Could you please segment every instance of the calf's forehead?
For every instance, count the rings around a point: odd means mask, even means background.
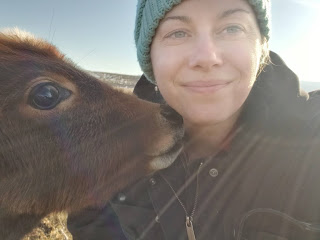
[[[0,33],[0,84],[2,89],[9,88],[11,89],[15,83],[20,83],[15,87],[15,91],[19,89],[32,78],[36,77],[46,70],[49,70],[49,62],[55,61],[57,62],[63,61],[64,57],[55,47],[44,41],[36,38],[29,34],[25,34],[18,32],[11,32],[7,33]],[[54,66],[58,64],[50,64]]]
[[[63,59],[64,55],[53,45],[41,39],[36,38],[32,35],[28,33],[17,30],[13,30],[8,32],[0,33],[0,52],[14,55],[15,54],[21,55],[23,53],[27,54],[30,53],[34,55],[59,59]]]
[[[0,98],[2,99],[10,96],[13,97],[21,95],[26,89],[31,81],[39,77],[46,76],[60,76],[67,81],[69,81],[78,86],[84,92],[94,93],[98,91],[101,92],[101,84],[95,79],[75,66],[71,61],[67,59],[52,45],[44,41],[29,36],[23,37],[16,35],[8,35],[0,33]],[[54,77],[53,80],[57,80]]]

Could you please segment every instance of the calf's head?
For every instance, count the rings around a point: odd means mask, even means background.
[[[44,214],[54,211],[66,210],[71,211],[94,205],[103,205],[117,191],[141,177],[159,169],[169,166],[174,160],[181,150],[180,140],[183,134],[181,117],[165,107],[144,101],[115,89],[78,68],[52,45],[23,32],[14,31],[9,33],[0,33],[0,207],[17,214]]]

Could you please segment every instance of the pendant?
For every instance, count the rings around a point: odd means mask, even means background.
[[[194,231],[192,222],[191,217],[186,217],[186,227],[188,238],[188,240],[196,240]]]

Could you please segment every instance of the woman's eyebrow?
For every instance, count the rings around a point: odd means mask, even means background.
[[[163,23],[169,20],[176,20],[180,21],[184,23],[189,23],[191,22],[191,18],[186,16],[170,16],[166,17],[160,22]]]
[[[234,8],[236,9],[231,9],[223,12],[218,18],[222,19],[223,18],[229,17],[231,15],[236,13],[241,12],[248,14],[252,14],[249,11],[241,8]]]

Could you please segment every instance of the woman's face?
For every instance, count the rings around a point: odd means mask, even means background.
[[[151,46],[151,56],[154,74],[156,80],[161,93],[168,104],[183,116],[185,123],[200,125],[217,124],[238,116],[240,109],[247,97],[256,78],[262,50],[261,37],[254,13],[247,1],[243,0],[185,0],[170,11],[159,24]]]

